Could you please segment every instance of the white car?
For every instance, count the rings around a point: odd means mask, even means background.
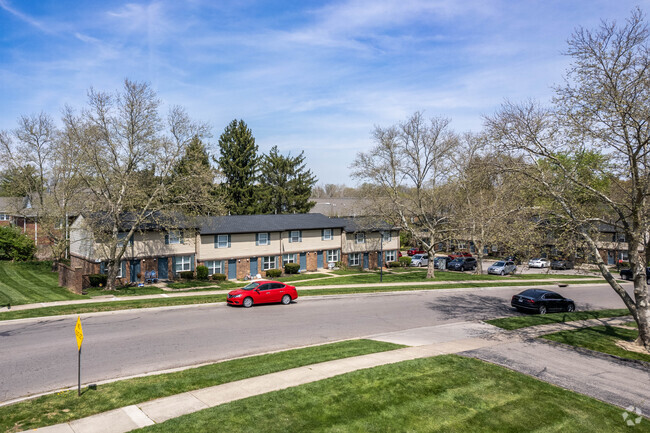
[[[528,263],[529,268],[543,268],[547,267],[551,264],[550,263],[547,259],[543,258],[533,258],[535,259],[531,259]]]
[[[412,256],[412,260],[410,266],[414,266],[418,267],[427,266],[428,264],[428,255],[426,254],[414,254],[416,255]]]

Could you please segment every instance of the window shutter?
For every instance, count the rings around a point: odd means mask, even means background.
[[[231,246],[231,236],[232,235],[228,234],[228,248],[232,247]]]
[[[165,244],[169,244],[169,235],[167,232],[165,235]]]
[[[302,242],[302,231],[299,231],[299,242]]]
[[[126,261],[122,261],[121,264],[121,270],[122,278],[126,278]]]
[[[259,233],[257,233],[255,234],[256,242],[256,246],[259,246]]]
[[[100,265],[100,274],[105,274],[106,269],[104,268],[106,268],[106,264],[105,262],[101,262]]]
[[[180,230],[179,231],[180,243],[183,244],[184,244],[184,231]]]
[[[134,245],[134,235],[132,235],[129,239],[129,245],[132,246]]]
[[[218,248],[218,235],[214,235],[214,248]]]
[[[325,240],[324,236],[325,230],[323,229],[321,229],[321,239],[322,241]]]
[[[288,239],[289,243],[292,243],[292,233],[290,230],[289,233]]]
[[[172,259],[172,275],[176,276],[176,256],[173,256]]]
[[[191,270],[194,271],[195,267],[194,268],[195,260],[195,255],[191,255],[190,258],[190,260]]]

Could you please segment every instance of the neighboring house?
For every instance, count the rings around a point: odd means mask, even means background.
[[[39,232],[39,223],[36,210],[32,206],[30,199],[27,197],[0,197],[0,225],[9,225],[19,228],[25,235],[34,240],[37,247],[36,257],[40,259],[45,259],[50,258],[51,252],[49,249],[50,244],[50,239]]]
[[[173,230],[168,230],[158,224],[146,224],[139,228],[130,239],[123,240],[129,243],[122,259],[119,275],[123,283],[141,281],[146,271],[155,270],[160,279],[172,279],[183,271],[194,271],[197,265],[207,265],[210,274],[225,274],[228,279],[242,279],[249,275],[265,274],[266,270],[283,268],[286,263],[299,263],[301,270],[312,271],[328,267],[329,263],[341,262],[365,268],[375,268],[385,262],[397,260],[399,245],[399,231],[389,226],[377,228],[364,228],[352,219],[330,218],[323,214],[303,214],[200,217]],[[84,216],[79,216],[72,225],[70,232],[71,268],[82,275],[106,272],[106,261],[105,246],[96,240],[95,234],[89,229]],[[384,256],[380,257],[381,244],[380,231],[385,231],[383,244]],[[123,227],[124,232],[128,233],[129,227]]]
[[[370,200],[363,198],[351,198],[312,198],[309,200],[316,203],[309,213],[322,214],[331,217],[359,217],[368,215],[372,213],[372,211],[370,211],[372,202]]]

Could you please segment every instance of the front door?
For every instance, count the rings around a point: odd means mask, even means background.
[[[228,279],[235,280],[237,275],[236,264],[236,259],[229,259],[228,262]]]
[[[166,257],[162,257],[157,259],[158,263],[158,278],[161,279],[168,279],[168,258]]]
[[[302,252],[304,253],[300,253],[300,271],[302,272],[306,271],[306,253]]]
[[[368,269],[369,267],[369,256],[367,252],[363,254],[363,267],[364,269]]]
[[[256,274],[257,276],[258,270],[258,259],[255,257],[250,259],[250,272],[251,276],[255,277]]]
[[[130,280],[133,284],[134,283],[138,281],[137,274],[141,273],[140,272],[140,261],[138,260],[131,260],[130,267]]]

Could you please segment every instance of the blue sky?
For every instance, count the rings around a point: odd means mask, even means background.
[[[262,153],[277,145],[281,152],[295,155],[304,149],[309,165],[321,182],[354,184],[347,169],[358,151],[367,151],[372,145],[370,135],[375,125],[390,126],[420,109],[427,116],[451,117],[454,131],[480,131],[483,115],[491,114],[506,98],[515,101],[531,98],[547,101],[552,97],[552,85],[560,83],[570,60],[562,55],[571,32],[578,26],[593,28],[603,19],[623,21],[637,4],[649,13],[648,1],[604,0],[525,1],[473,0],[407,0],[293,1],[167,0],[143,2],[44,0],[0,0],[0,129],[14,129],[18,115],[45,111],[57,117],[64,104],[80,107],[85,103],[87,89],[116,90],[125,78],[150,82],[166,105],[182,104],[193,118],[212,124],[215,144],[224,127],[234,118],[244,119],[251,128]]]

